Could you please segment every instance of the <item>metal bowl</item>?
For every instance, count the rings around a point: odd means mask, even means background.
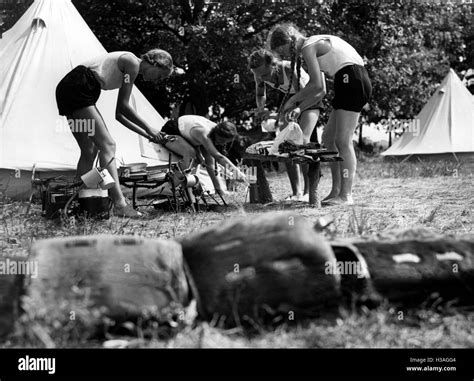
[[[131,173],[144,171],[146,169],[147,165],[146,163],[129,163],[131,164],[126,164],[123,166],[121,167],[125,170],[127,170]]]

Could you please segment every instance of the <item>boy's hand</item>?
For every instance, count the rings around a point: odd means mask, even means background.
[[[149,138],[150,141],[157,144],[165,145],[166,143],[174,141],[176,139],[175,137],[171,135],[167,135],[164,133],[160,131],[159,131],[155,133],[150,133]]]
[[[271,112],[266,108],[262,108],[264,109],[257,109],[255,113],[256,117],[265,118],[269,116],[267,115]]]
[[[257,123],[261,123],[269,118],[270,112],[269,110],[265,108],[266,109],[257,109],[255,113],[255,118]]]
[[[288,119],[293,121],[297,120],[301,113],[300,107],[299,109],[298,107],[288,112],[287,115]]]
[[[285,117],[285,115],[283,112],[278,119],[277,122],[278,130],[280,131],[284,129],[287,125],[288,123]]]
[[[248,185],[249,185],[249,183],[246,175],[238,169],[236,169],[237,176],[237,180],[241,181]]]
[[[205,160],[204,156],[200,153],[196,152],[196,160],[197,164],[201,165],[202,166],[206,166]]]

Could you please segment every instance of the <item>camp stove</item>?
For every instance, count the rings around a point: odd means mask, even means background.
[[[42,202],[42,215],[49,219],[56,219],[61,218],[68,219],[72,217],[81,217],[101,219],[108,219],[110,215],[111,200],[108,196],[107,191],[100,189],[90,189],[84,188],[84,184],[74,178],[61,177],[42,179],[35,178],[33,182],[33,186],[39,189]]]
[[[70,217],[79,214],[79,203],[70,203],[69,208],[65,210],[69,200],[75,196],[78,192],[81,184],[73,181],[74,180],[63,177],[56,177],[58,178],[36,179],[34,185],[40,188],[40,192],[42,203],[42,215],[49,219],[61,218],[62,213],[64,217]]]

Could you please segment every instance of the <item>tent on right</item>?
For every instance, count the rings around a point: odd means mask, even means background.
[[[408,128],[396,142],[381,154],[387,157],[408,157],[414,155],[424,158],[440,158],[449,155],[459,156],[473,158],[474,154],[474,97],[451,68],[441,84],[411,124],[413,128]]]

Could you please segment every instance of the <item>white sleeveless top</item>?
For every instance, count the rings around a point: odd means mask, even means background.
[[[202,144],[194,139],[190,134],[192,129],[196,127],[203,127],[207,136],[216,125],[217,124],[204,117],[196,115],[185,115],[178,118],[178,128],[182,136],[190,143],[194,146],[198,146]]]
[[[364,66],[363,59],[351,45],[340,38],[336,36],[328,35],[316,35],[308,38],[302,46],[302,50],[311,45],[316,43],[321,40],[328,40],[331,45],[331,49],[324,55],[317,57],[318,62],[322,71],[333,77],[341,69],[346,66],[354,64]]]
[[[286,69],[283,69],[283,80],[284,80],[283,84],[279,84],[278,86],[275,86],[275,84],[267,81],[263,81],[267,84],[273,88],[280,91],[287,93],[289,88],[289,83],[290,81],[286,73]],[[309,81],[309,75],[302,67],[301,70],[301,80],[303,84],[303,88]],[[293,79],[292,89],[291,93],[296,93],[297,91],[297,77]],[[284,65],[284,68],[286,68],[288,63],[290,63],[290,61],[283,61]]]
[[[105,54],[87,61],[82,64],[93,71],[103,90],[110,90],[119,88],[123,85],[124,73],[118,68],[118,59],[125,54],[129,54],[138,60],[139,60],[133,53],[122,51],[116,51],[118,52],[107,53]]]

